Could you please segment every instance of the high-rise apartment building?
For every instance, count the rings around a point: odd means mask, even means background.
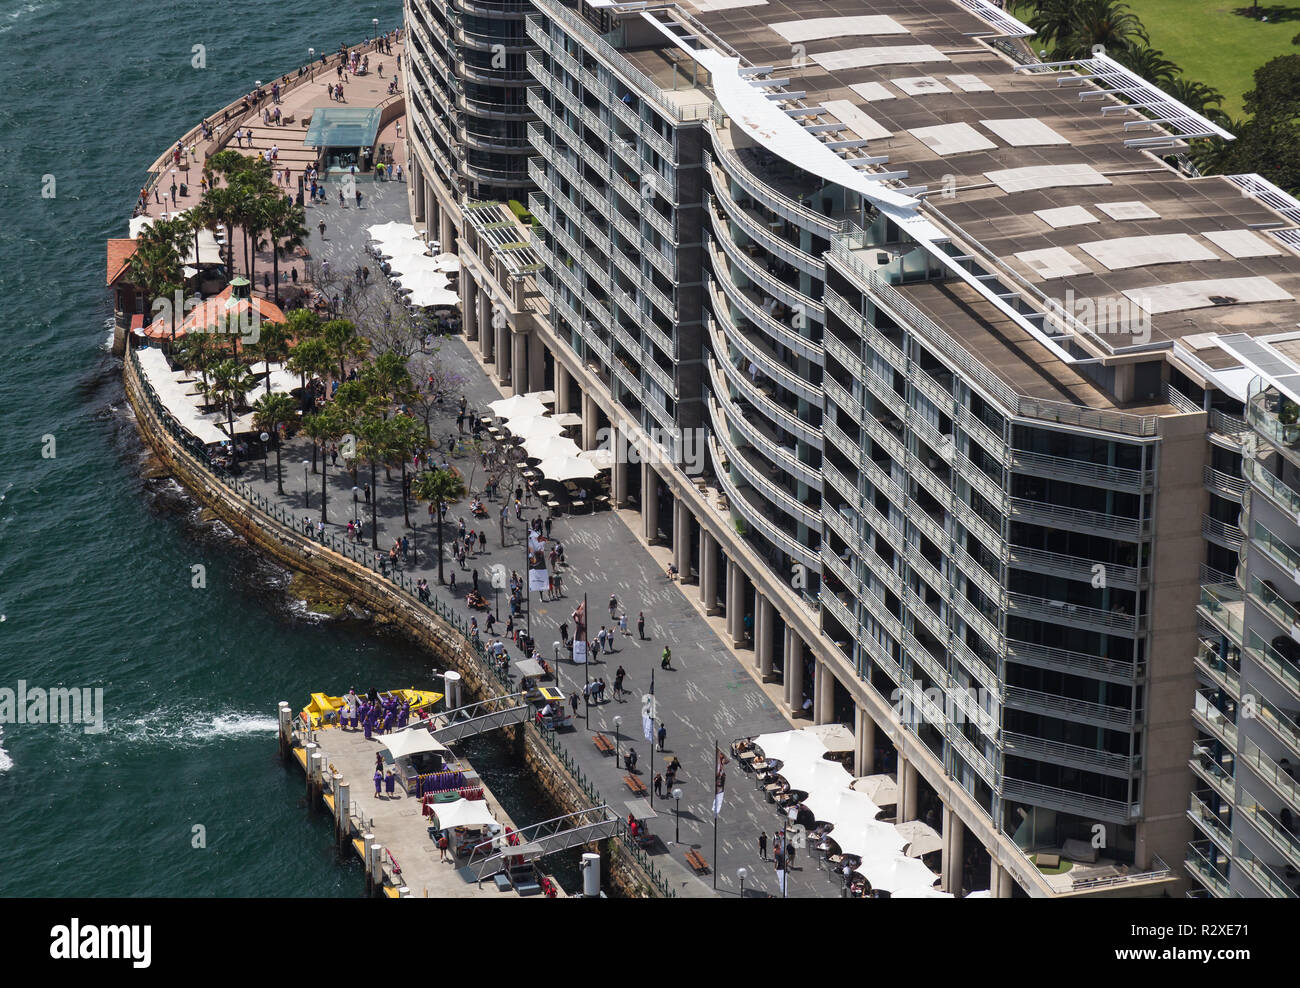
[[[407,0],[411,32],[415,216],[461,254],[466,334],[503,382],[520,391],[555,388],[558,410],[582,415],[584,444],[636,450],[612,468],[612,500],[640,508],[644,539],[671,547],[678,568],[794,715],[854,727],[856,773],[896,772],[900,821],[932,812],[944,838],[944,888],[1038,895],[1279,894],[1294,883],[1290,812],[1300,812],[1285,753],[1300,702],[1287,617],[1300,514],[1261,505],[1260,483],[1300,491],[1292,448],[1269,439],[1260,415],[1285,424],[1294,397],[1247,362],[1260,339],[1284,340],[1300,322],[1299,204],[1254,176],[1194,178],[1181,153],[1189,140],[1223,132],[1105,56],[1045,67],[1023,41],[1029,30],[985,0],[689,0],[665,4],[534,0],[522,14],[528,217],[493,200],[517,193],[461,184],[451,135],[458,108],[419,103],[430,72],[461,76],[426,0]],[[1070,873],[1038,868],[1030,855],[1050,849],[1076,862]],[[1248,682],[1261,698],[1242,728]]]

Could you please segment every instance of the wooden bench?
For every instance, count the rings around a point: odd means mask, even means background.
[[[602,734],[598,733],[593,736],[593,742],[598,751],[604,754],[610,753],[614,751],[615,747],[608,737]]]
[[[709,868],[708,863],[698,851],[691,850],[686,853],[686,862],[698,873],[708,872]]]
[[[637,776],[629,774],[624,777],[624,781],[627,786],[635,795],[643,797],[647,795],[648,791],[644,782]]]

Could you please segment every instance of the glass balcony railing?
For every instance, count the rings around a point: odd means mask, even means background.
[[[1230,750],[1236,751],[1238,733],[1237,726],[1232,718],[1219,709],[1206,690],[1197,690],[1194,700],[1194,713],[1203,726],[1218,737]]]
[[[1218,624],[1237,643],[1241,643],[1244,632],[1244,607],[1241,588],[1231,584],[1201,586],[1199,607],[1212,622]]]

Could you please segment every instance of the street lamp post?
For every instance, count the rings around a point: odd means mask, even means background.
[[[262,444],[263,460],[263,465],[264,483],[268,481],[267,470],[268,451],[266,447],[269,439],[269,433],[262,431],[259,438]]]
[[[621,724],[622,719],[620,715],[613,716],[613,722],[615,726],[616,736],[616,768],[620,767]]]
[[[304,489],[305,499],[304,501],[305,507],[309,507],[310,488],[309,471],[311,465],[309,460],[303,459],[304,473]]]
[[[358,508],[358,500],[359,488],[355,485],[352,489],[354,505],[354,524],[359,523]]]
[[[673,797],[676,802],[676,808],[675,812],[676,820],[675,843],[680,843],[680,800],[684,791],[679,787],[675,787],[672,792]]]
[[[559,661],[558,654],[561,643],[558,641],[553,641],[553,673],[557,690],[562,690],[559,668]],[[616,768],[617,766],[617,758],[616,760]]]
[[[737,868],[737,874],[740,884],[740,897],[744,898],[744,884],[748,874],[747,869],[743,867]]]

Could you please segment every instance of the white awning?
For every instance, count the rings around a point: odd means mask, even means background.
[[[558,456],[567,456],[576,457],[581,454],[581,448],[571,439],[561,436],[529,437],[523,444],[529,457],[543,460]]]
[[[914,858],[936,851],[942,850],[943,842],[941,835],[927,824],[919,820],[913,820],[895,825],[895,829],[908,843],[907,856]]]
[[[505,423],[511,435],[525,442],[560,437],[564,431],[564,427],[555,422],[553,418],[540,415],[526,417],[512,416],[507,418]]]
[[[498,825],[498,821],[492,815],[485,800],[473,800],[461,799],[449,803],[433,804],[432,809],[437,819],[439,829],[449,829],[455,827],[477,827]]]
[[[548,480],[559,481],[594,478],[600,471],[593,463],[575,456],[559,455],[543,459],[537,466],[538,471]]]
[[[394,760],[419,753],[448,751],[447,747],[433,737],[426,727],[419,726],[384,736],[384,746]]]
[[[494,415],[502,419],[509,419],[543,415],[546,411],[545,405],[536,399],[521,395],[516,395],[512,397],[491,402],[488,406]]]

